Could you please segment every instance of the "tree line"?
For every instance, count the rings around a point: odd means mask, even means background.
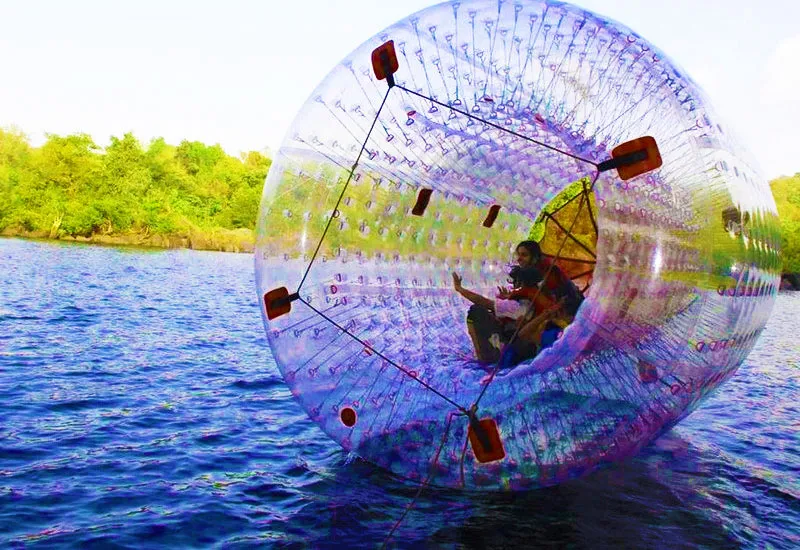
[[[219,249],[236,249],[252,247],[253,233],[264,181],[271,162],[262,152],[248,152],[235,158],[225,153],[221,146],[186,140],[174,147],[158,137],[144,147],[131,133],[111,138],[109,145],[102,149],[87,134],[49,135],[40,147],[31,146],[25,135],[13,129],[0,130],[0,234],[37,237],[91,239],[109,242]]]
[[[251,250],[254,242],[254,231],[263,184],[271,161],[266,155],[253,151],[235,157],[229,155],[219,146],[184,140],[178,146],[167,144],[163,138],[154,139],[145,147],[130,133],[111,138],[108,146],[101,148],[87,134],[49,135],[40,147],[31,146],[24,133],[14,129],[0,129],[0,234],[55,238],[69,238],[110,242],[230,250]],[[793,176],[777,178],[770,183],[780,217],[785,272],[800,273],[800,176],[799,172]],[[430,220],[437,224],[446,220]]]
[[[781,230],[783,265],[783,272],[800,274],[800,172],[793,176],[781,177],[769,182],[777,206],[780,222]]]

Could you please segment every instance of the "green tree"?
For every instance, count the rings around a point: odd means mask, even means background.
[[[96,183],[102,174],[102,159],[98,153],[100,149],[87,134],[78,134],[63,136],[49,134],[46,141],[33,157],[32,169],[38,176],[32,192],[26,195],[26,208],[36,211],[35,229],[48,232],[49,237],[56,237],[62,232],[72,235],[89,235],[99,228],[102,221],[91,204]]]
[[[102,151],[85,133],[66,136],[48,135],[45,144],[38,148],[31,146],[23,133],[15,129],[0,130],[0,231],[9,234],[61,237],[104,235],[129,236],[135,242],[157,235],[191,241],[192,246],[223,246],[227,230],[237,248],[249,229],[251,243],[262,187],[271,160],[259,152],[249,152],[237,157],[227,155],[219,145],[208,145],[195,141],[184,141],[178,146],[168,145],[162,137],[152,140],[145,149],[131,133],[111,138],[108,146]]]
[[[784,264],[783,271],[791,273],[800,273],[800,172],[793,176],[777,178],[770,183],[773,195],[775,199],[780,220],[781,232],[782,252]]]
[[[28,143],[26,136],[17,129],[12,128],[7,130],[0,129],[0,232],[11,226],[20,226],[29,231],[33,231],[35,224],[35,217],[26,207],[26,199],[33,193],[36,177],[32,172],[33,162],[32,157],[34,152]]]

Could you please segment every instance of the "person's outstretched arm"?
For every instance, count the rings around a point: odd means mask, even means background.
[[[494,301],[462,287],[462,280],[460,276],[454,272],[452,274],[454,290],[474,304],[482,306],[492,310],[494,309]]]

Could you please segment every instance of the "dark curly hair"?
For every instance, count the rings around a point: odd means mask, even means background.
[[[543,280],[543,275],[539,269],[535,267],[528,267],[514,266],[510,271],[509,275],[512,286],[516,288],[525,287],[531,287],[536,285]]]
[[[542,254],[540,245],[536,242],[531,240],[526,240],[519,243],[516,248],[525,248],[531,255],[535,260],[541,258]]]

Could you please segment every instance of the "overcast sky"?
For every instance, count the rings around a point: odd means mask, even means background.
[[[326,73],[358,45],[401,18],[437,2],[429,0],[286,0],[189,0],[69,1],[0,0],[0,126],[20,128],[38,145],[46,133],[88,132],[103,146],[110,136],[132,131],[144,143],[159,135],[174,143],[188,139],[219,143],[232,154],[245,150],[277,149],[296,112]],[[800,0],[582,0],[577,4],[625,24],[665,52],[705,89],[717,110],[741,136],[769,178],[800,171]]]

